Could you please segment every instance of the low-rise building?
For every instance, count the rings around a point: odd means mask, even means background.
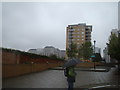
[[[43,48],[33,49],[28,50],[29,53],[35,53],[36,54],[48,56],[55,55],[59,58],[65,58],[65,53],[66,55],[65,50],[59,50],[59,49],[52,46],[47,46]]]
[[[37,54],[37,49],[29,49],[28,52],[30,53]]]
[[[95,47],[95,53],[100,53],[101,55],[101,48],[97,47]]]
[[[66,51],[64,50],[60,50],[61,55],[60,53],[61,57],[60,55],[61,58],[65,58],[66,54]]]
[[[112,29],[111,34],[114,34],[118,37],[119,30],[117,29]]]
[[[103,59],[104,59],[106,63],[111,63],[110,59],[110,55],[108,55],[108,47],[105,47],[104,51],[103,49]]]

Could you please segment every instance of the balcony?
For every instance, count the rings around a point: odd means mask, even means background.
[[[71,32],[75,31],[75,29],[69,29],[70,33]]]
[[[89,41],[91,40],[91,38],[87,38],[84,40]]]
[[[91,34],[86,34],[86,37],[91,37]]]

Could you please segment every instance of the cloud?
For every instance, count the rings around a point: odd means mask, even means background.
[[[6,47],[14,48],[23,50],[27,50],[30,48],[39,48],[44,47],[48,45],[53,45],[53,46],[61,49],[65,49],[66,47],[65,42],[66,44],[66,29],[67,25],[73,24],[77,24],[81,22],[85,22],[87,24],[91,24],[93,25],[92,38],[92,43],[94,39],[95,40],[97,41],[96,44],[99,47],[104,48],[109,36],[111,29],[116,28],[117,28],[118,24],[117,20],[118,20],[117,2],[98,3],[92,2],[88,3],[65,3],[67,2],[61,3],[55,3],[49,2],[51,3],[45,3],[41,2],[37,3],[30,2],[24,3],[26,2],[20,3],[14,3],[10,2],[12,3],[3,3],[2,6],[3,13],[2,14],[3,18],[2,22],[3,30],[3,46]]]

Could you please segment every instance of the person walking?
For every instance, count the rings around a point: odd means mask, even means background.
[[[73,90],[74,85],[75,81],[76,75],[75,69],[74,69],[77,64],[78,64],[83,62],[78,59],[74,58],[71,59],[67,60],[67,61],[63,66],[64,70],[64,74],[67,78],[68,86],[68,90]]]
[[[74,68],[76,66],[72,65],[74,66],[66,67],[64,71],[65,75],[67,78],[68,86],[68,90],[73,90],[74,85],[75,81],[76,74]]]

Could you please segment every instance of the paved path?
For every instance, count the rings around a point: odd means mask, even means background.
[[[63,70],[49,70],[45,71],[36,73],[34,73],[27,75],[17,77],[6,79],[4,79],[2,84],[3,86],[3,88],[67,88],[67,83],[66,78],[63,73]],[[75,88],[87,88],[95,86],[104,85],[118,85],[118,75],[116,75],[113,73],[115,70],[115,68],[113,68],[108,72],[97,72],[81,71],[76,71],[77,73],[75,85]]]
[[[110,69],[110,67],[100,66],[95,67],[97,68],[75,68],[76,71],[85,71],[98,72],[108,72]],[[63,68],[61,67],[57,67],[53,68],[50,68],[50,70],[63,70]]]

